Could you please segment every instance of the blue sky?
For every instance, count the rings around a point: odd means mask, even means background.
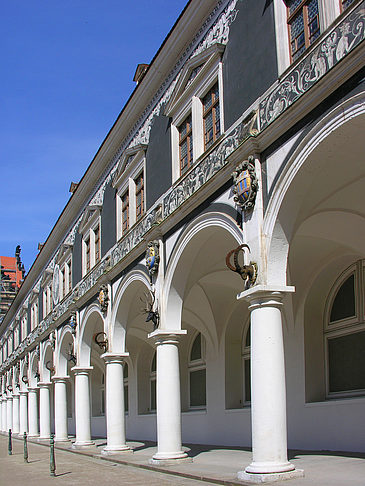
[[[69,191],[70,182],[80,179],[135,86],[133,76],[138,63],[149,63],[186,4],[186,0],[141,0],[137,1],[115,0],[1,0],[0,47],[1,63],[0,92],[0,168],[1,172],[0,209],[0,255],[13,256],[17,244],[21,244],[23,261],[28,271],[36,256],[38,242],[44,242],[70,196]]]

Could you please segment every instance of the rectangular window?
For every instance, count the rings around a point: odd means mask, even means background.
[[[143,216],[144,212],[144,184],[143,171],[135,180],[135,184],[136,206],[136,218],[137,220]]]
[[[61,283],[62,293],[62,299],[66,294],[67,293],[66,286],[66,274],[65,269],[66,271],[65,267],[62,271],[61,269],[61,279],[62,285]]]
[[[365,356],[364,352],[365,346],[365,331],[355,333],[328,339],[328,353],[329,375],[329,392],[347,392],[361,390],[365,390],[365,376],[364,372],[365,364]]]
[[[200,370],[192,371],[190,373],[190,406],[193,407],[202,406],[202,407],[206,406],[206,372],[205,368]]]
[[[180,174],[183,175],[191,166],[193,162],[193,145],[192,122],[192,118],[190,114],[178,128],[179,134],[179,150],[180,170]]]
[[[320,34],[319,11],[318,0],[287,0],[288,23],[291,51],[291,58],[294,61],[311,45]]]
[[[95,264],[99,262],[100,260],[100,228],[98,225],[97,227],[94,231],[95,245],[94,243],[95,251]]]
[[[208,92],[202,99],[203,109],[204,131],[204,150],[208,149],[215,141],[219,136],[221,132],[220,121],[219,91],[217,82]]]
[[[124,235],[129,229],[129,195],[128,191],[123,194],[121,198],[122,208],[122,235]]]
[[[72,271],[71,260],[67,263],[68,275],[68,292],[71,291],[72,287]]]
[[[85,259],[86,265],[86,273],[89,272],[90,268],[90,239],[89,237],[86,241],[85,239],[85,251],[86,261]]]

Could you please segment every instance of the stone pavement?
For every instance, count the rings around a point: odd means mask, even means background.
[[[70,485],[96,484],[107,481],[108,486],[121,485],[161,485],[191,486],[220,484],[233,486],[247,484],[236,479],[237,471],[241,470],[251,462],[251,453],[248,449],[213,446],[192,445],[183,448],[193,457],[193,463],[183,463],[165,467],[148,465],[148,461],[156,450],[156,445],[150,442],[128,441],[128,445],[134,449],[134,453],[126,453],[110,456],[101,456],[101,450],[106,444],[105,439],[95,439],[96,446],[87,450],[70,452],[70,444],[56,448],[57,477],[65,481]],[[295,486],[365,486],[365,454],[340,453],[321,451],[289,451],[289,458],[297,469],[304,469],[306,477],[292,480],[288,484]],[[7,456],[7,437],[0,434],[0,486],[10,483],[11,485],[24,484],[25,478],[29,486],[47,484],[55,478],[49,478],[49,448],[33,442],[29,444],[30,465],[23,464],[23,445],[21,440],[13,440],[15,456]]]

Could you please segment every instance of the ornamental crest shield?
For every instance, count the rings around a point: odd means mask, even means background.
[[[108,290],[108,286],[106,284],[102,284],[104,285],[101,285],[100,290],[98,296],[98,301],[102,312],[105,313],[107,312],[109,300]]]
[[[156,241],[150,241],[147,246],[146,255],[145,253],[146,266],[151,278],[153,274],[157,273],[160,260],[159,251],[159,242],[155,240]]]
[[[239,164],[232,174],[234,181],[234,186],[233,190],[235,202],[244,210],[249,210],[254,207],[256,195],[258,190],[258,183],[253,162],[255,161],[252,155],[248,159]]]

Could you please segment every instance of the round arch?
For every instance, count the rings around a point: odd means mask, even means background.
[[[338,106],[313,127],[297,146],[279,177],[265,213],[263,228],[267,243],[267,284],[286,285],[288,273],[288,257],[291,244],[295,234],[297,234],[304,220],[314,216],[316,205],[323,207],[316,212],[322,213],[322,222],[330,219],[331,215],[325,214],[326,210],[333,211],[337,206],[325,208],[325,202],[326,198],[333,201],[346,186],[354,185],[358,180],[360,175],[364,177],[361,166],[361,137],[356,137],[356,133],[361,133],[364,125],[365,107],[365,93],[360,93]],[[340,210],[346,210],[346,203]],[[343,166],[346,161],[346,170]]]
[[[97,332],[105,332],[104,320],[103,316],[99,308],[96,304],[93,304],[87,308],[81,322],[79,338],[78,343],[78,351],[77,355],[78,359],[78,365],[84,367],[90,366],[90,360],[91,356],[92,344],[93,335]]]
[[[181,326],[183,302],[190,290],[189,286],[193,279],[197,280],[202,276],[197,273],[192,277],[194,263],[203,256],[206,261],[204,271],[199,264],[200,269],[206,273],[206,279],[209,280],[209,275],[217,281],[218,275],[220,284],[240,289],[231,282],[236,281],[225,267],[225,255],[234,247],[242,243],[242,232],[235,221],[228,215],[216,212],[202,214],[189,224],[178,240],[169,261],[166,273],[163,297],[165,318],[162,327],[167,327],[171,330],[179,330]],[[218,342],[217,335],[210,330],[200,328],[200,330],[214,345],[218,350]],[[209,244],[210,241],[214,241],[216,246]],[[202,298],[206,299],[201,291]]]
[[[148,277],[145,272],[138,270],[134,270],[126,275],[119,285],[117,289],[111,317],[108,335],[111,344],[110,351],[116,353],[124,353],[126,350],[126,335],[129,324],[129,316],[131,307],[133,304],[136,295],[144,291],[148,291],[151,289]]]
[[[74,349],[74,337],[71,326],[67,325],[61,329],[59,334],[58,341],[58,345],[56,349],[55,358],[56,375],[59,376],[64,377],[68,375],[68,367],[70,366],[68,358],[69,356],[69,351]]]

